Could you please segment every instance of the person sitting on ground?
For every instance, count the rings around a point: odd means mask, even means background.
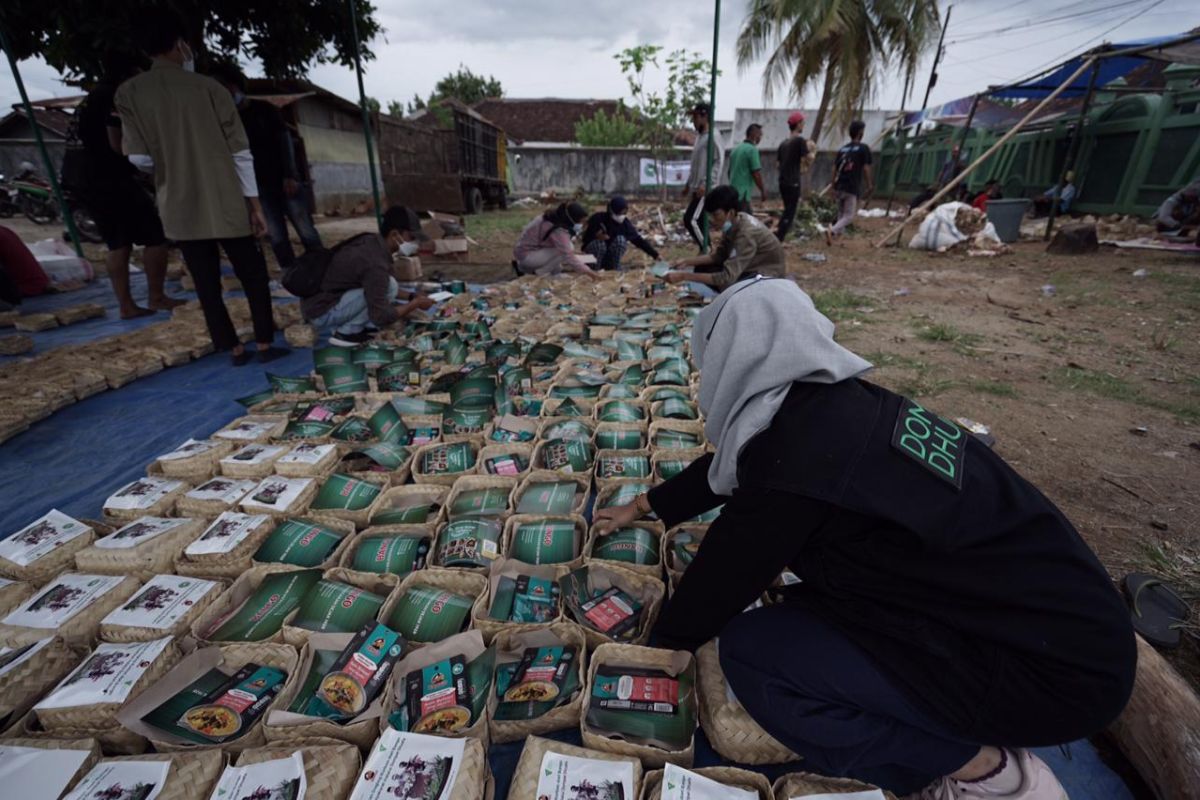
[[[1056,215],[1067,214],[1077,193],[1077,188],[1074,183],[1074,171],[1067,171],[1066,178],[1061,194],[1057,185],[1050,188],[1041,195],[1033,199],[1033,217],[1043,217],[1048,215],[1056,197],[1061,197]]]
[[[372,325],[376,331],[392,325],[417,310],[427,309],[435,305],[430,298],[409,293],[407,303],[398,306],[393,304],[399,292],[398,283],[392,274],[393,257],[397,255],[414,256],[418,249],[417,242],[422,236],[419,219],[410,208],[392,205],[383,215],[382,235],[366,233],[349,238],[332,249],[322,282],[320,292],[301,301],[302,314],[307,321],[319,329],[332,331],[328,343],[340,346],[357,346],[373,339]]]
[[[754,189],[757,185],[764,206],[768,199],[762,175],[761,155],[757,149],[763,135],[761,124],[753,123],[746,129],[746,139],[732,150],[728,160],[729,184],[737,190],[739,197],[739,210],[748,213],[752,211],[750,200]]]
[[[1154,218],[1157,231],[1162,234],[1183,236],[1191,226],[1200,224],[1200,180],[1197,180],[1169,196],[1156,211]]]
[[[721,667],[732,693],[763,730],[800,756],[807,770],[862,780],[922,800],[1062,800],[1067,796],[1049,767],[1025,749],[1069,742],[1100,732],[1120,714],[1132,692],[1138,654],[1129,611],[1103,566],[1061,511],[981,440],[916,403],[863,379],[871,364],[833,341],[835,326],[791,280],[755,279],[725,292],[698,314],[690,348],[699,374],[699,406],[714,450],[628,505],[596,512],[599,536],[653,513],[668,529],[713,509],[721,509],[652,631],[659,647],[692,650],[717,637]],[[787,569],[801,580],[780,592],[780,602],[745,611]]]
[[[672,283],[688,281],[704,284],[720,292],[740,280],[755,275],[780,277],[786,274],[786,254],[780,242],[763,223],[751,214],[738,211],[740,202],[737,190],[727,184],[715,188],[706,196],[705,205],[712,230],[721,231],[722,237],[714,251],[708,254],[676,261],[673,266],[679,269],[693,268],[692,272],[671,272],[666,275],[666,280]]]
[[[563,204],[534,218],[522,231],[514,248],[512,266],[517,275],[533,274],[543,276],[560,274],[565,265],[593,279],[599,278],[599,274],[582,261],[572,245],[573,238],[582,232],[583,224],[587,217],[587,210],[577,202]]]
[[[926,188],[911,199],[908,204],[908,211],[910,215],[918,208],[933,198],[936,194],[937,190],[935,186],[927,186]]]
[[[589,217],[583,233],[582,244],[583,250],[596,258],[598,267],[603,270],[620,270],[622,258],[628,245],[632,244],[657,261],[660,256],[658,251],[640,235],[633,224],[627,217],[627,201],[623,196],[615,195],[610,200],[605,211],[596,213]]]
[[[986,182],[983,191],[979,192],[973,199],[971,203],[972,207],[986,214],[987,210],[988,201],[992,199],[1002,199],[1002,194],[998,180],[992,179]]]

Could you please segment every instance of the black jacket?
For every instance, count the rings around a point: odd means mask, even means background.
[[[1117,716],[1131,693],[1137,653],[1129,613],[1101,564],[1059,509],[980,441],[901,397],[865,381],[851,380],[832,385],[795,384],[770,426],[743,448],[739,463],[739,487],[729,499],[712,494],[707,482],[708,455],[649,493],[651,504],[668,528],[726,501],[655,629],[663,643],[692,648],[714,636],[786,567],[803,580],[792,596],[839,627],[888,671],[919,705],[971,741],[1025,747],[1055,744],[1095,733]]]
[[[619,235],[654,259],[659,259],[659,252],[641,236],[628,218],[619,223],[614,221],[610,213],[606,210],[592,215],[588,218],[582,240],[582,245],[585,249],[596,238],[602,227],[611,239]]]

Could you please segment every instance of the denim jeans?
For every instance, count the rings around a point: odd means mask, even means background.
[[[309,212],[304,192],[300,191],[290,198],[281,190],[261,193],[259,198],[265,220],[272,249],[280,266],[285,268],[295,260],[295,254],[291,244],[286,222],[290,219],[306,251],[320,248],[322,244]]]
[[[337,303],[326,313],[310,321],[318,330],[327,330],[349,334],[361,333],[370,322],[368,308],[362,288],[349,290],[342,294]],[[396,280],[392,277],[389,281],[389,301],[395,300],[399,287]]]

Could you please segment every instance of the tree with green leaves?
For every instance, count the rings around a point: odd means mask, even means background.
[[[575,125],[575,141],[582,146],[599,147],[630,147],[640,143],[643,135],[642,127],[634,116],[622,105],[610,116],[603,109],[599,109],[590,117],[579,120]]]
[[[846,125],[874,97],[882,74],[899,72],[912,79],[922,57],[937,43],[940,18],[936,0],[829,0],[817,3],[800,0],[751,0],[736,46],[739,66],[743,68],[768,55],[763,75],[764,95],[770,98],[776,86],[787,86],[792,97],[799,100],[807,89],[821,82],[822,88],[820,103],[810,136],[816,142],[832,107],[834,122]]]
[[[408,112],[411,114],[432,106],[443,100],[453,99],[469,106],[488,98],[503,97],[504,90],[500,81],[493,76],[476,75],[471,69],[460,64],[457,71],[447,75],[438,81],[428,98],[424,100],[418,95],[414,94],[413,100],[408,104]]]
[[[377,98],[370,96],[365,96],[364,99],[367,111],[372,114],[378,114],[382,108],[380,102]]]
[[[391,116],[400,117],[404,116],[405,111],[404,106],[401,102],[394,100],[388,101],[387,110],[387,114]]]
[[[331,63],[353,66],[354,50],[349,7],[347,0],[306,0],[302,3],[271,0],[174,0],[167,4],[179,13],[187,25],[189,42],[197,56],[197,68],[203,71],[217,61],[260,60],[265,74],[273,78],[303,77],[314,64]],[[86,82],[100,78],[109,55],[137,54],[132,33],[146,9],[163,7],[163,0],[5,0],[0,5],[0,23],[9,37],[15,58],[41,57],[71,80]],[[374,57],[366,45],[381,32],[370,0],[356,0],[356,20],[364,60]]]

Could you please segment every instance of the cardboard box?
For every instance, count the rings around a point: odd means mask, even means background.
[[[434,255],[448,255],[468,252],[469,246],[466,238],[444,238],[433,241],[434,246],[433,251]]]
[[[423,271],[421,262],[419,257],[412,257],[398,256],[394,261],[393,271],[397,280],[403,282],[408,282],[420,280],[423,276]]]

